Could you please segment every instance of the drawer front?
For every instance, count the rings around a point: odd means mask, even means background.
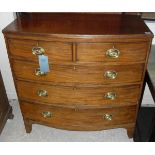
[[[42,47],[44,50],[44,54],[48,56],[49,62],[58,61],[72,61],[72,48],[71,44],[67,43],[55,42],[45,42],[43,41],[39,42],[32,40],[9,40],[9,50],[12,56],[18,57],[22,57],[27,59],[30,60],[34,61],[38,61],[38,56],[32,53],[32,49],[35,47]]]
[[[49,104],[55,103],[59,105],[72,106],[99,106],[115,106],[135,104],[138,102],[139,93],[140,87],[139,85],[115,87],[109,87],[107,86],[90,88],[86,87],[75,87],[67,86],[69,87],[59,86],[52,86],[40,84],[35,84],[28,82],[24,82],[18,81],[17,84],[18,96],[19,94],[20,99],[32,101],[42,102],[41,103],[45,102]]]
[[[128,44],[122,43],[118,43],[114,44],[110,43],[105,44],[103,43],[81,43],[77,45],[77,60],[81,62],[130,62],[145,61],[148,47],[148,44],[146,43],[132,43]],[[113,50],[116,49],[118,50]]]
[[[95,109],[81,109],[77,110],[68,108],[55,107],[49,106],[45,106],[37,104],[32,104],[23,102],[22,104],[21,102],[21,108],[24,118],[27,118],[36,121],[41,122],[45,124],[50,125],[54,127],[62,128],[70,130],[97,130],[109,128],[124,124],[130,123],[134,123],[135,119],[136,107],[134,106],[118,108]]]
[[[137,82],[141,81],[143,71],[144,67],[144,64],[126,65],[116,65],[110,66],[106,65],[94,66],[88,66],[76,65],[78,66],[70,65],[62,65],[64,66],[58,65],[50,65],[50,72],[45,75],[41,76],[36,75],[35,71],[38,67],[39,66],[33,63],[29,63],[20,61],[12,61],[13,66],[13,70],[17,78],[21,78],[29,80],[39,81],[46,82],[67,83],[71,83],[92,84],[112,84],[117,83],[117,84],[121,83],[126,83]]]

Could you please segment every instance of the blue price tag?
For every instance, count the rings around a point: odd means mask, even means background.
[[[49,67],[48,60],[48,56],[43,55],[39,55],[39,61],[40,71],[43,72],[49,72]]]

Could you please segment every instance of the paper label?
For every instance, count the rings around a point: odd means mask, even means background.
[[[39,61],[40,71],[43,72],[49,72],[49,67],[48,60],[48,56],[43,55],[39,55]]]

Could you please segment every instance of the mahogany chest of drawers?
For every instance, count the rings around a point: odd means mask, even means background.
[[[114,128],[126,128],[129,137],[133,136],[134,129],[141,96],[143,82],[151,43],[153,35],[143,21],[138,16],[132,15],[117,14],[87,13],[27,13],[14,21],[3,30],[15,84],[27,134],[31,132],[32,124],[36,123],[69,130],[80,130],[84,131],[99,130]],[[40,70],[38,59],[39,55],[43,55],[48,56],[48,60],[50,71],[44,72]]]

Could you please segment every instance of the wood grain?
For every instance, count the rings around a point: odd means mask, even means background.
[[[22,101],[21,106],[22,114],[23,112],[25,118],[38,122],[43,122],[44,124],[48,123],[52,125],[57,128],[61,128],[71,130],[100,130],[114,127],[121,124],[122,125],[128,123],[133,123],[135,120],[135,106],[131,106],[127,108],[125,107],[120,108],[94,109],[81,109],[77,111],[74,109],[66,108],[62,108],[50,106],[46,106],[35,104],[31,104],[27,102],[23,102]],[[52,114],[51,118],[44,118],[41,113],[46,111],[48,111],[52,113]],[[105,114],[110,114],[112,115],[112,119],[111,121],[103,119]]]
[[[80,87],[72,86],[74,87],[54,86],[40,84],[36,84],[27,82],[18,81],[17,84],[18,94],[21,100],[28,100],[32,102],[38,102],[51,105],[54,104],[59,106],[80,107],[109,107],[124,106],[133,105],[138,103],[139,89],[140,85],[134,85],[115,87],[106,86],[100,87],[88,87],[90,88],[84,87]],[[116,99],[112,100],[105,98],[105,95],[109,92],[115,92],[117,96],[116,95]],[[38,91],[40,90],[45,90],[48,92],[48,96],[44,97],[42,96],[38,96]]]
[[[138,62],[136,61],[142,62],[142,61],[144,62],[146,57],[147,51],[148,46],[149,46],[147,42],[142,42],[144,43],[79,43],[77,46],[77,60],[81,62]],[[120,54],[118,58],[111,58],[106,55],[107,50],[111,49],[114,48],[115,48],[119,50],[120,52]]]
[[[68,43],[54,42],[37,41],[33,40],[24,40],[10,39],[9,42],[9,48],[10,54],[14,57],[22,57],[24,59],[28,59],[32,61],[38,61],[38,56],[32,54],[32,48],[37,46],[42,47],[45,51],[45,55],[48,55],[49,62],[58,61],[62,61],[60,62],[67,61],[72,61],[72,48],[71,44]]]
[[[53,64],[50,65],[51,70],[50,71],[47,75],[43,76],[37,76],[35,75],[35,71],[38,67],[38,65],[34,63],[30,63],[23,61],[19,61],[13,60],[12,62],[13,68],[12,68],[14,73],[15,73],[16,78],[20,78],[29,80],[40,81],[44,82],[44,81],[48,82],[65,83],[71,83],[92,84],[115,84],[128,83],[137,82],[141,81],[143,68],[144,66],[143,64],[121,65],[110,65],[112,66],[106,65],[87,66],[81,65],[59,65]],[[118,75],[115,79],[109,79],[104,76],[106,71],[108,71],[109,70],[115,71],[119,74]]]
[[[27,134],[31,132],[33,123],[36,123],[69,130],[98,130],[122,127],[127,129],[128,136],[132,137],[133,135],[142,89],[149,53],[151,42],[153,37],[152,33],[145,24],[138,16],[122,14],[84,13],[26,13],[23,17],[18,18],[3,30],[5,38],[10,62],[17,92],[19,99],[26,130]],[[49,58],[50,72],[45,76],[35,76],[35,69],[39,68],[37,56],[33,55],[31,51],[33,46],[40,46],[44,48],[46,54]],[[120,52],[119,58],[115,59],[108,58],[105,54],[108,49],[113,47],[118,49]],[[117,97],[114,101],[105,100],[104,96],[107,91],[112,91],[117,92]],[[117,77],[114,79],[109,79],[104,76],[108,70],[117,72]],[[37,96],[38,89],[46,89],[48,92],[48,97],[41,97]],[[44,118],[41,114],[44,111],[49,111],[53,114],[51,119]],[[103,119],[105,113],[114,115],[112,121],[107,121]]]
[[[138,34],[142,35],[146,32],[150,32],[150,34],[152,34],[148,27],[144,24],[143,20],[138,16],[121,14],[112,14],[96,13],[98,14],[92,13],[28,13],[27,16],[16,19],[12,24],[6,27],[3,31],[5,33],[23,34],[25,35],[30,34],[31,36],[35,34],[41,35],[42,34],[46,34],[46,36],[48,36],[52,34],[61,35],[62,38],[66,35],[78,36],[87,35],[100,35],[98,36],[116,35],[122,36],[127,34],[128,36],[133,35],[132,38],[133,36]],[[85,37],[88,38],[88,36]]]

